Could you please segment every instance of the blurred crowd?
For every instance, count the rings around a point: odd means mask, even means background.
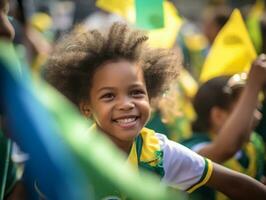
[[[96,29],[106,32],[115,21],[126,23],[131,27],[142,29],[151,39],[151,47],[172,49],[178,52],[182,68],[177,79],[172,82],[167,91],[151,102],[152,110],[151,117],[146,126],[156,132],[165,134],[168,138],[182,144],[197,153],[213,161],[234,170],[245,174],[266,185],[266,155],[265,151],[266,137],[266,70],[261,70],[258,66],[266,68],[265,64],[266,56],[266,0],[211,0],[185,1],[181,0],[163,1],[169,3],[164,8],[164,16],[170,16],[164,20],[165,28],[156,33],[156,29],[145,29],[132,20],[131,9],[121,11],[122,4],[116,7],[114,1],[107,2],[108,6],[104,6],[104,1],[84,0],[0,0],[0,39],[7,38],[13,41],[15,52],[21,65],[21,73],[33,80],[31,84],[36,83],[45,76],[45,67],[47,59],[53,54],[56,43],[61,41],[73,29],[78,32],[85,32]],[[10,142],[6,125],[5,110],[1,103],[1,128],[0,159],[1,194],[0,199],[35,199],[26,195],[24,190],[23,179],[27,179],[27,169],[24,164],[31,158],[31,153],[25,152],[25,148],[21,148],[17,138]],[[190,195],[186,195],[183,199],[230,199],[221,193],[204,186]],[[4,45],[0,46],[0,55],[5,53]],[[246,33],[242,31],[242,21],[232,21],[242,19]],[[41,192],[37,192],[39,198],[45,199]],[[23,119],[23,112],[16,114]],[[174,13],[174,18],[166,12]],[[8,162],[10,166],[2,167]],[[209,67],[217,62],[216,66]],[[260,60],[253,62],[256,58]]]

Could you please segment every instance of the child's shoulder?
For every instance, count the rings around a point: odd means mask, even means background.
[[[192,157],[197,156],[199,155],[195,155],[195,153],[183,145],[171,140],[167,138],[167,136],[161,133],[156,133],[154,130],[146,128],[143,128],[141,131],[141,135],[143,142],[143,146],[144,148],[155,149],[159,149],[164,152],[165,157],[166,156],[170,155],[175,156],[178,154],[180,156],[190,156]]]

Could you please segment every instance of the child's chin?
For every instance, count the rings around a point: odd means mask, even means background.
[[[123,138],[124,141],[131,141],[135,139],[139,134],[140,133],[135,133],[135,132],[131,134],[126,134],[126,137]]]

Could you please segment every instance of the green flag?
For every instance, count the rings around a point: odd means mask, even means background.
[[[146,29],[152,29],[163,28],[164,26],[164,19],[163,4],[163,0],[135,0],[136,12],[136,21],[137,27],[143,28]]]

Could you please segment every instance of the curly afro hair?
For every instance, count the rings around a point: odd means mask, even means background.
[[[54,50],[43,69],[44,78],[52,85],[75,104],[78,106],[81,101],[89,98],[89,91],[92,85],[91,81],[96,69],[102,65],[105,61],[123,59],[140,64],[143,70],[146,85],[149,97],[151,99],[160,95],[167,87],[170,81],[176,78],[180,69],[180,60],[178,54],[172,50],[160,49],[149,49],[145,42],[148,38],[142,31],[130,29],[126,24],[118,23],[114,23],[107,34],[105,35],[96,30],[85,32],[72,31],[69,35],[65,36],[56,46]]]

